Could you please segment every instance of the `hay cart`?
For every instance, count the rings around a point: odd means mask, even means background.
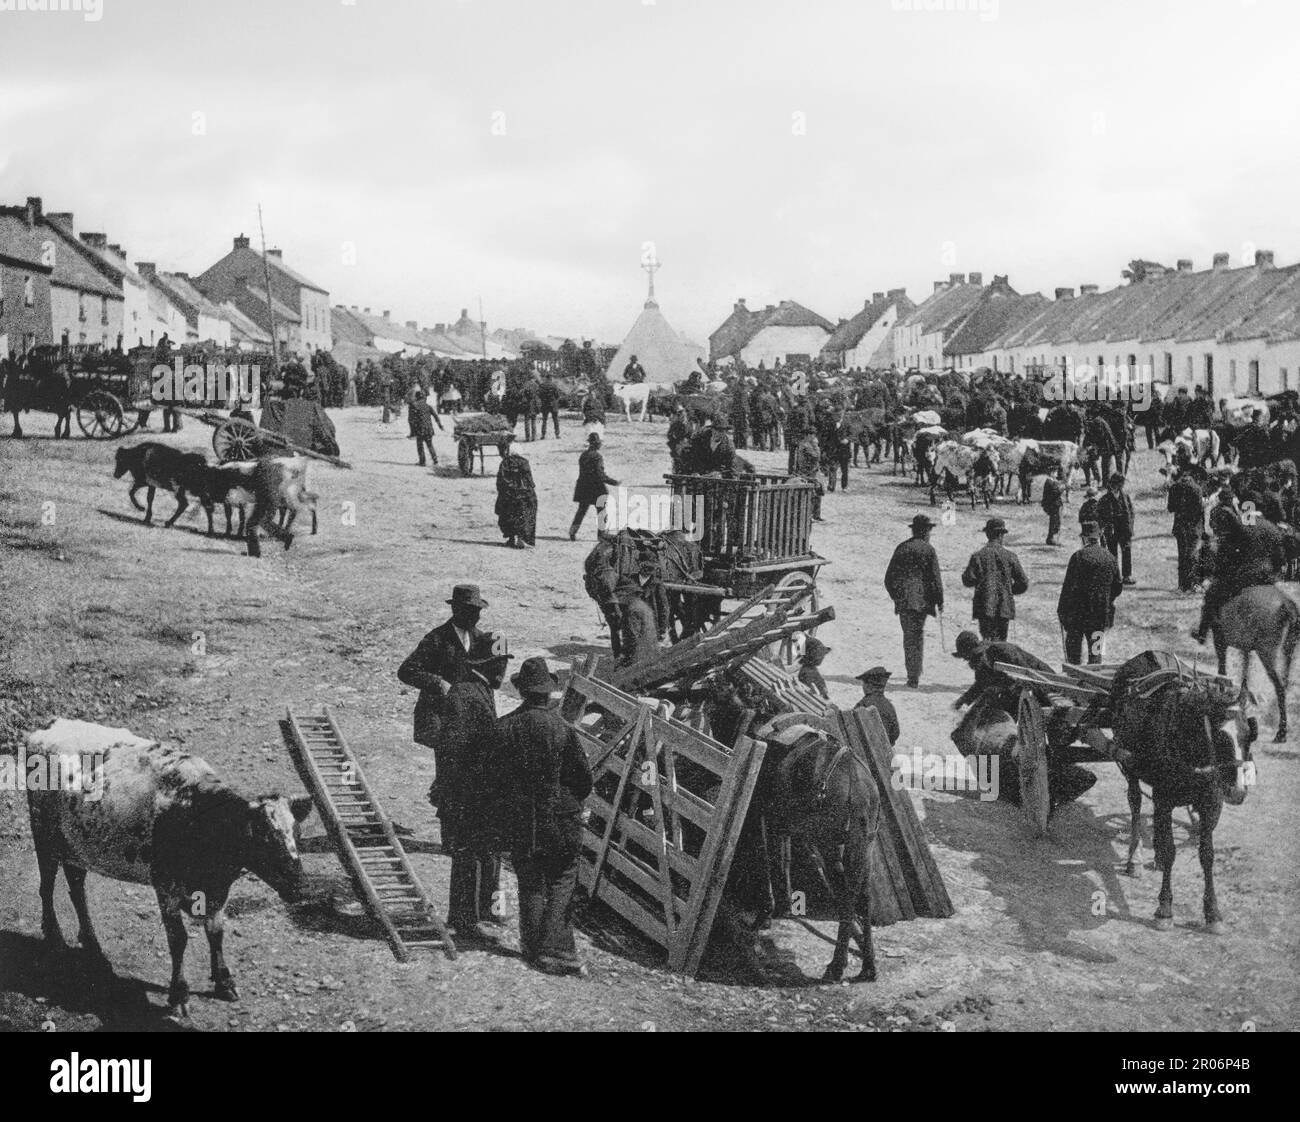
[[[212,410],[197,411],[178,408],[176,412],[213,428],[212,445],[220,463],[224,463],[256,459],[261,456],[291,453],[326,462],[338,467],[352,468],[350,463],[338,457],[315,451],[290,441],[281,433],[261,428],[250,421],[239,417],[231,417]]]
[[[1045,836],[1050,809],[1049,766],[1078,763],[1122,763],[1125,753],[1113,743],[1114,710],[1112,695],[1115,674],[1121,664],[1063,665],[1061,673],[1048,673],[1000,662],[995,667],[1021,687],[1016,716],[1021,807],[1027,823],[1036,834]],[[1131,681],[1131,689],[1140,696],[1160,687],[1172,677],[1196,676],[1235,691],[1235,684],[1230,678],[1200,671],[1174,657],[1172,666]]]
[[[493,419],[500,421],[500,425],[489,429],[470,428],[458,422],[452,431],[457,444],[457,463],[463,475],[472,477],[476,452],[481,475],[485,475],[485,447],[495,446],[499,456],[504,459],[515,436],[502,417]]]
[[[821,608],[816,586],[817,571],[828,562],[810,549],[816,485],[793,476],[762,474],[737,478],[670,474],[672,527],[695,533],[703,553],[703,575],[697,583],[664,582],[669,591],[720,597],[724,600],[749,600],[773,585],[778,597],[807,589],[794,615],[817,615]],[[798,660],[806,636],[816,633],[814,628],[785,636],[775,654],[788,665]]]
[[[67,409],[75,412],[77,423],[84,435],[92,439],[116,439],[128,435],[138,427],[140,414],[154,407],[150,397],[152,357],[147,362],[133,360],[133,356],[114,351],[106,351],[98,345],[79,344],[65,347],[59,345],[35,347],[29,354],[27,364],[19,373],[16,384],[3,388],[15,396],[20,408],[58,414]]]

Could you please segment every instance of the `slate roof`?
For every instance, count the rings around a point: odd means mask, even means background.
[[[269,332],[239,309],[233,302],[228,301],[218,306],[223,315],[231,321],[232,337],[238,340],[243,339],[256,344],[263,344],[269,347],[272,341]]]
[[[214,318],[228,318],[226,310],[203,295],[187,277],[174,273],[157,272],[154,281],[186,315],[187,319],[196,318],[200,314]]]
[[[944,355],[977,354],[988,349],[988,344],[1014,325],[1026,322],[1038,315],[1049,302],[1041,294],[1020,295],[1001,289],[989,288],[986,292],[984,298],[977,302],[966,317],[947,338],[943,350]]]
[[[0,209],[0,257],[10,261],[15,261],[34,270],[49,275],[52,268],[42,262],[42,252],[40,241],[35,232],[29,228],[24,217]]]
[[[737,354],[764,329],[770,327],[793,327],[816,326],[823,328],[830,336],[835,332],[836,326],[818,314],[792,300],[782,300],[776,305],[769,306],[760,311],[751,311],[744,307],[736,308],[724,323],[710,335],[710,355],[716,359]]]
[[[887,295],[866,305],[863,309],[837,327],[822,348],[823,353],[840,354],[852,350],[892,307],[897,306],[897,318],[894,323],[900,323],[914,311],[916,306],[906,295],[892,298]]]
[[[900,321],[899,327],[920,327],[921,334],[926,335],[953,327],[968,315],[987,292],[984,286],[965,283],[947,285],[927,298],[904,320]]]

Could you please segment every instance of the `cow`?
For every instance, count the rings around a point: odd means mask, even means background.
[[[189,506],[187,494],[201,499],[205,491],[208,462],[201,453],[186,453],[160,442],[147,441],[130,447],[118,448],[116,452],[114,478],[119,479],[129,472],[132,480],[129,495],[132,505],[145,512],[144,525],[152,525],[152,508],[156,490],[161,489],[173,493],[178,501],[177,509],[164,526],[172,527]],[[136,496],[142,488],[147,488],[147,506],[141,506]],[[213,529],[209,511],[209,533]]]
[[[254,504],[252,477],[257,461],[233,461],[208,468],[203,496],[209,519],[209,532],[213,533],[211,524],[212,510],[217,502],[223,505],[226,524],[226,537],[243,537],[246,532],[246,519],[248,508]],[[232,533],[232,512],[236,507],[239,513],[239,529],[237,535]]]
[[[247,556],[261,557],[258,529],[263,527],[272,536],[282,541],[285,550],[290,549],[293,539],[292,527],[299,509],[310,509],[312,513],[312,533],[316,534],[317,524],[315,503],[318,497],[306,488],[307,459],[300,456],[266,457],[256,461],[250,477],[253,496],[253,513],[246,526]],[[281,516],[282,525],[277,523],[276,516]]]
[[[1220,458],[1220,435],[1212,429],[1198,429],[1194,430],[1190,428],[1176,434],[1170,430],[1166,431],[1156,449],[1164,457],[1166,469],[1170,467],[1178,456],[1180,448],[1192,462],[1204,466],[1216,466]]]
[[[288,903],[301,896],[302,867],[297,848],[297,826],[312,810],[311,796],[291,799],[277,793],[249,799],[228,788],[206,762],[176,747],[138,737],[125,729],[59,718],[47,729],[31,733],[26,744],[29,760],[40,754],[54,767],[53,758],[89,760],[94,773],[77,785],[28,791],[29,814],[40,875],[43,938],[50,951],[66,948],[52,899],[59,867],[63,868],[80,927],[80,943],[102,970],[112,973],[90,919],[85,890],[86,872],[155,888],[172,960],[168,1016],[181,1023],[188,1021],[188,989],[182,968],[187,941],[185,914],[204,918],[215,998],[238,1001],[238,993],[222,950],[224,911],[232,884],[245,870],[261,878]]]
[[[950,502],[957,487],[969,487],[970,475],[982,450],[954,440],[944,440],[932,449],[931,504],[935,502],[935,492],[939,485],[943,487]]]
[[[1072,475],[1078,464],[1079,446],[1072,441],[1035,441],[1027,440],[1021,442],[1023,446],[1018,471],[1021,489],[1020,500],[1027,503],[1032,500],[1032,485],[1034,477],[1039,475],[1060,473],[1064,488],[1065,498],[1068,503]]]
[[[933,484],[936,478],[934,471],[934,456],[936,447],[947,439],[947,431],[937,425],[931,425],[916,432],[911,448],[916,470],[916,483],[921,484]]]

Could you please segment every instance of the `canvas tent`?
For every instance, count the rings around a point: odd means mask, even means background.
[[[645,371],[646,382],[667,385],[687,379],[704,355],[704,349],[683,339],[675,333],[660,310],[658,305],[652,298],[647,300],[640,314],[606,370],[606,376],[610,382],[622,382],[624,370],[634,354]]]

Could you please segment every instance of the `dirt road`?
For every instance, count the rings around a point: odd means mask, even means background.
[[[443,467],[419,469],[402,421],[383,427],[373,409],[339,413],[339,441],[355,472],[312,466],[313,487],[321,493],[319,534],[251,561],[235,543],[206,537],[197,510],[171,530],[144,527],[112,472],[113,444],[49,440],[53,418],[29,416],[29,441],[0,438],[0,735],[6,743],[57,715],[92,719],[183,743],[246,792],[301,790],[276,728],[284,709],[330,703],[392,817],[416,830],[416,867],[438,900],[445,900],[448,860],[435,851],[436,828],[424,796],[433,772],[430,754],[409,741],[414,695],[395,680],[395,668],[428,628],[441,621],[452,584],[477,580],[490,604],[482,624],[507,632],[517,660],[536,653],[560,660],[604,643],[597,611],[582,590],[581,564],[596,531],[590,522],[576,545],[566,539],[581,430],[570,421],[562,438],[524,446],[540,490],[539,544],[524,553],[503,548],[493,513],[493,478],[461,478],[449,435],[434,438]],[[1269,743],[1277,717],[1257,666],[1251,679],[1263,702],[1257,785],[1242,808],[1227,808],[1215,838],[1223,936],[1200,930],[1201,879],[1183,810],[1176,815],[1175,929],[1161,933],[1150,926],[1160,880],[1149,866],[1137,880],[1120,875],[1128,825],[1123,783],[1109,766],[1088,794],[1056,815],[1050,839],[1030,840],[1014,807],[945,794],[914,795],[957,914],[879,930],[880,981],[873,985],[748,987],[723,979],[672,979],[637,948],[582,942],[590,978],[558,980],[530,972],[513,953],[466,952],[454,963],[423,954],[400,966],[357,914],[338,863],[327,850],[305,858],[315,886],[335,892],[335,902],[287,910],[264,884],[245,877],[233,890],[227,954],[243,995],[237,1006],[211,1000],[202,933],[190,942],[193,1022],[201,1029],[596,1028],[1092,1029],[1293,1030],[1300,1021],[1299,752]],[[120,984],[91,988],[73,960],[41,961],[36,868],[21,795],[0,792],[0,1024],[160,1028],[169,968],[152,890],[91,877],[91,907]],[[904,479],[880,467],[853,471],[849,492],[828,497],[813,546],[829,560],[820,583],[838,618],[819,634],[833,649],[824,669],[835,701],[852,703],[859,670],[880,661],[902,676],[900,633],[880,581],[891,551],[927,498]],[[1138,513],[1134,587],[1122,594],[1108,657],[1165,647],[1190,658],[1197,600],[1174,592],[1174,545],[1151,453],[1141,453],[1131,474]],[[1042,546],[1046,518],[1037,507],[996,504],[1031,580],[1013,638],[1051,661],[1060,658],[1054,605],[1076,525],[1077,491],[1061,549]],[[902,724],[901,747],[947,752],[953,701],[970,672],[940,647],[937,628],[928,635],[922,688],[890,687]],[[607,468],[624,483],[654,488],[667,468],[663,423],[612,423],[606,443]],[[982,538],[984,514],[959,505],[956,524],[934,531],[947,585],[947,646],[970,613],[958,574]],[[830,957],[830,924],[778,923],[772,951],[811,980]],[[178,438],[186,447],[205,448],[211,431],[194,423]],[[70,937],[76,925],[61,883],[57,908]],[[761,468],[784,469],[784,455],[753,454]]]

